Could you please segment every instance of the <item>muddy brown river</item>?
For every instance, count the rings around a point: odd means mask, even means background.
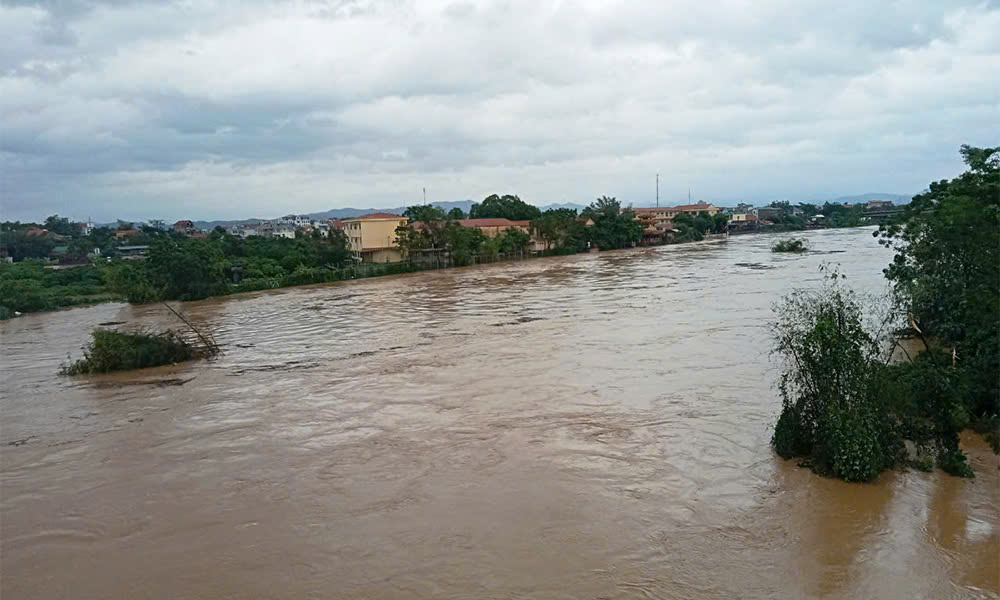
[[[4,600],[50,598],[568,598],[823,598],[932,599],[1000,597],[1000,531],[997,459],[976,435],[962,438],[977,479],[964,481],[938,472],[891,472],[864,486],[825,479],[774,456],[767,443],[779,408],[767,328],[773,302],[794,286],[818,286],[822,262],[839,263],[855,288],[883,291],[881,271],[891,256],[863,229],[807,233],[815,252],[800,256],[771,254],[769,236],[743,236],[720,242],[544,259],[282,290],[178,305],[193,322],[213,330],[226,351],[220,359],[110,376],[67,378],[54,374],[99,323],[116,320],[142,326],[175,323],[164,307],[112,304],[23,317],[0,324],[3,360],[0,387],[0,596]]]

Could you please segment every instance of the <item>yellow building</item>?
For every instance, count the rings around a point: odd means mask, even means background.
[[[403,259],[397,244],[396,227],[407,224],[408,218],[396,214],[380,212],[342,220],[342,226],[349,242],[348,247],[355,257],[364,262],[397,262]]]
[[[645,207],[632,209],[640,219],[660,221],[671,220],[678,215],[682,213],[691,213],[693,216],[703,212],[713,217],[720,209],[709,203],[700,202],[695,204],[672,206],[674,207]]]

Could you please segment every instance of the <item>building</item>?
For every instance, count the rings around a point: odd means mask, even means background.
[[[128,239],[134,238],[139,236],[140,232],[135,229],[125,229],[123,230],[117,230],[114,232],[117,240]]]
[[[149,245],[124,245],[117,248],[120,257],[127,260],[136,260],[145,258],[148,253]]]
[[[292,224],[283,222],[275,226],[271,234],[274,237],[280,237],[290,239],[295,239],[296,233],[296,227]]]
[[[401,260],[402,256],[397,244],[396,228],[402,225],[406,225],[408,221],[407,217],[385,212],[378,212],[342,220],[343,228],[348,238],[348,247],[355,257],[362,262],[396,262]]]
[[[505,218],[480,218],[476,219],[461,219],[456,221],[463,227],[479,229],[485,236],[491,238],[496,237],[508,229],[513,228],[518,229],[526,233],[530,233],[530,221],[512,221]]]
[[[720,208],[709,203],[699,202],[694,204],[682,205],[670,207],[641,207],[632,209],[641,220],[658,220],[660,221],[671,220],[678,215],[684,213],[689,213],[693,215],[705,213],[712,217],[719,212]]]
[[[781,216],[786,213],[783,208],[773,207],[762,207],[756,210],[756,215],[761,219],[770,219],[772,220]]]
[[[180,220],[175,222],[173,226],[173,230],[177,233],[189,236],[196,232],[193,222],[189,220]]]
[[[894,206],[892,200],[877,200],[873,201],[866,202],[865,208],[869,210],[876,209],[880,209],[891,208]]]
[[[79,223],[81,235],[84,236],[88,236],[96,229],[96,225],[88,219],[88,221],[86,222]]]

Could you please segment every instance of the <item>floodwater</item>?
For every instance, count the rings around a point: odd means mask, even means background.
[[[1000,520],[997,513],[998,461],[975,435],[963,439],[978,477],[970,482],[935,472],[891,472],[864,486],[825,479],[774,456],[767,443],[779,407],[767,328],[773,302],[795,286],[818,286],[820,263],[837,263],[855,287],[876,293],[884,288],[880,272],[891,256],[863,229],[807,232],[816,254],[772,255],[770,236],[745,236],[719,242],[535,260],[275,291],[180,305],[190,320],[215,332],[226,353],[218,360],[102,377],[59,378],[55,371],[99,323],[173,324],[164,307],[106,305],[24,317],[2,324],[0,578],[2,600],[29,598],[844,598],[997,598],[1000,593]]]

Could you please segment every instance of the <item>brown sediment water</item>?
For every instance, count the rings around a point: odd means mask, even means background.
[[[821,262],[837,263],[855,287],[875,293],[885,289],[881,271],[891,258],[866,229],[806,232],[813,253],[773,255],[771,236],[745,236],[722,242],[553,258],[274,291],[179,305],[190,320],[214,332],[226,353],[217,360],[99,377],[60,378],[55,371],[101,321],[156,326],[175,322],[161,306],[106,305],[35,315],[0,323],[3,359],[0,387],[0,598],[32,598],[998,598],[1000,583],[997,459],[975,435],[962,438],[977,476],[967,481],[936,472],[890,472],[864,486],[825,479],[774,456],[767,443],[779,408],[767,327],[773,303],[793,287],[819,285]]]

